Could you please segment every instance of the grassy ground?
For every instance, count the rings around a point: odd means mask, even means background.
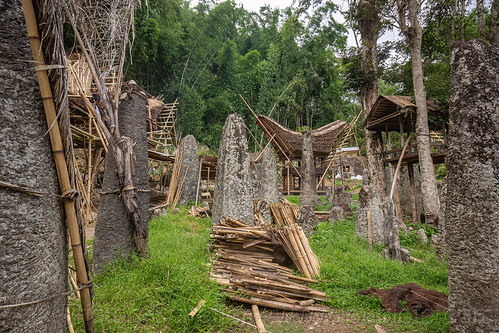
[[[199,220],[187,215],[185,208],[181,213],[161,219],[151,219],[150,224],[150,255],[146,261],[135,258],[128,262],[124,261],[117,262],[111,269],[93,279],[95,288],[94,306],[95,332],[221,332],[230,330],[235,326],[234,321],[207,308],[211,307],[229,314],[236,311],[226,305],[218,285],[209,280],[208,273],[209,252],[206,247],[209,240],[209,231],[210,221],[206,219]],[[71,310],[76,332],[83,332],[79,301],[72,301]],[[193,319],[187,315],[201,299],[206,299],[206,304]]]
[[[209,253],[206,246],[209,241],[209,219],[193,219],[184,208],[181,213],[150,221],[150,257],[145,260],[135,259],[117,262],[110,270],[94,278],[95,293],[94,302],[96,332],[248,332],[246,326],[238,326],[235,321],[207,308],[211,307],[244,319],[240,309],[227,305],[220,292],[220,287],[208,279]],[[398,284],[412,282],[447,293],[446,264],[437,260],[433,249],[427,245],[418,245],[413,236],[401,237],[401,243],[410,248],[413,256],[425,261],[421,264],[403,264],[379,257],[380,246],[370,253],[366,241],[355,237],[355,223],[353,219],[332,223],[324,223],[318,226],[317,232],[311,239],[312,246],[322,263],[323,282],[314,287],[326,292],[331,298],[326,304],[341,311],[357,322],[363,323],[361,331],[374,332],[373,323],[381,324],[387,331],[414,332],[448,332],[448,314],[438,313],[429,318],[419,319],[407,313],[395,314],[384,312],[378,299],[357,295],[355,291],[371,287],[389,288]],[[73,300],[71,304],[71,312],[76,332],[84,332],[79,301]],[[207,303],[194,318],[186,316],[202,298]],[[289,321],[290,327],[282,332],[303,332],[302,328]]]
[[[401,245],[410,248],[412,256],[424,260],[423,264],[404,264],[391,260],[386,260],[380,256],[381,246],[375,247],[371,253],[366,240],[360,239],[355,236],[355,219],[332,223],[328,222],[319,225],[317,232],[311,239],[313,249],[322,262],[321,270],[326,281],[315,287],[326,292],[331,298],[327,303],[332,307],[355,313],[357,318],[369,326],[376,323],[395,331],[408,332],[449,332],[448,313],[437,313],[430,317],[419,319],[407,313],[394,314],[383,311],[379,299],[356,295],[356,291],[373,286],[379,288],[390,288],[398,284],[403,284],[411,282],[419,284],[426,288],[438,290],[447,294],[447,272],[445,263],[437,260],[434,250],[428,245],[419,245],[414,241],[414,237],[401,237]]]

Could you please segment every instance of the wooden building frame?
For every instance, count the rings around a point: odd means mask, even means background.
[[[417,144],[409,144],[404,151],[402,147],[411,138],[407,137],[410,133],[415,133],[416,113],[416,107],[415,103],[410,96],[380,95],[371,109],[363,125],[367,130],[385,133],[383,143],[383,162],[390,170],[393,178],[396,164],[400,161],[407,166],[411,189],[412,217],[413,221],[419,222],[419,215],[417,211],[416,192],[414,173],[414,165],[419,163]],[[435,120],[429,123],[432,155],[433,165],[445,163],[446,151],[446,146],[445,141],[447,130],[445,117],[439,111],[439,106],[434,102],[428,99],[427,103],[428,109],[428,114]],[[400,134],[401,148],[393,148],[390,139],[389,132],[396,132]],[[397,188],[395,185],[395,198],[397,209],[397,213],[400,220],[402,219],[401,208]]]

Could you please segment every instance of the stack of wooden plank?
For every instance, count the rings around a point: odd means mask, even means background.
[[[308,277],[293,276],[292,269],[280,265],[275,262],[274,248],[281,246],[280,241],[275,236],[277,231],[283,228],[278,226],[271,228],[249,226],[244,223],[226,216],[219,225],[214,225],[210,236],[213,240],[212,247],[217,255],[216,259],[212,267],[211,277],[224,286],[227,297],[235,301],[278,309],[303,312],[318,311],[327,311],[322,307],[314,306],[315,301],[327,299],[326,293],[306,287],[305,283],[317,283],[317,281]]]
[[[319,260],[313,252],[308,241],[301,227],[296,222],[298,212],[298,208],[285,199],[278,203],[271,204],[271,208],[276,225],[274,228],[276,238],[282,243],[287,254],[293,261],[300,272],[308,278],[316,278],[320,275],[319,266]]]

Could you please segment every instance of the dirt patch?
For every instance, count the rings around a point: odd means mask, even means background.
[[[290,333],[322,333],[345,332],[361,332],[367,329],[361,322],[355,320],[347,314],[341,312],[337,310],[331,309],[326,313],[317,312],[301,313],[264,309],[260,308],[262,319],[267,330],[273,333],[289,332]],[[253,322],[252,317],[252,313],[250,308],[244,308],[243,311],[249,322]]]

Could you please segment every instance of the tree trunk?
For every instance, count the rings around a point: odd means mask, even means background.
[[[485,26],[486,20],[484,6],[484,0],[477,0],[477,6],[478,26],[478,38],[485,39]]]
[[[409,0],[409,18],[411,25],[408,29],[406,34],[411,53],[412,67],[413,84],[417,110],[416,129],[421,181],[421,189],[426,222],[436,225],[438,224],[438,216],[440,207],[440,203],[431,153],[426,95],[423,79],[423,66],[421,54],[422,30],[418,18],[418,4],[417,0]]]
[[[448,177],[445,218],[446,222],[446,242],[448,249],[448,269],[450,332],[498,332],[499,304],[499,284],[498,273],[499,251],[499,211],[498,206],[499,186],[499,101],[497,97],[499,93],[499,48],[488,44],[480,39],[469,42],[455,43],[451,53],[451,87],[449,105],[450,126],[449,130]]]
[[[366,119],[378,96],[377,78],[376,74],[377,70],[377,51],[376,47],[379,34],[379,19],[374,0],[359,2],[358,13],[357,18],[362,40],[362,69],[366,78],[374,77],[371,81],[366,82],[360,90],[363,112],[363,119]],[[366,138],[366,144],[367,166],[369,173],[369,183],[374,189],[381,203],[385,199],[386,178],[382,152],[383,152],[383,145],[381,132],[376,132],[365,130]]]
[[[492,45],[499,46],[499,0],[494,0],[492,4],[491,11],[491,16],[490,35],[490,41]]]
[[[68,254],[66,229],[58,197],[59,189],[57,175],[51,149],[46,122],[21,5],[20,1],[1,1],[0,8],[3,14],[0,18],[0,80],[1,84],[0,93],[0,180],[12,184],[27,187],[45,193],[40,198],[23,192],[0,187],[0,305],[15,304],[34,301],[67,291]],[[4,309],[0,309],[0,330],[11,332],[65,332],[66,322],[66,297],[60,297],[32,305]]]
[[[126,257],[136,250],[143,255],[147,254],[149,193],[146,121],[146,99],[137,93],[130,93],[125,101],[121,102],[119,108],[119,129],[122,135],[129,137],[136,143],[133,150],[135,155],[133,181],[133,185],[137,190],[136,204],[138,209],[139,230],[133,218],[127,214],[122,198],[126,190],[120,191],[120,184],[115,173],[116,165],[115,156],[111,151],[107,154],[104,178],[96,225],[93,258],[93,267],[98,271],[107,264],[122,256]]]

